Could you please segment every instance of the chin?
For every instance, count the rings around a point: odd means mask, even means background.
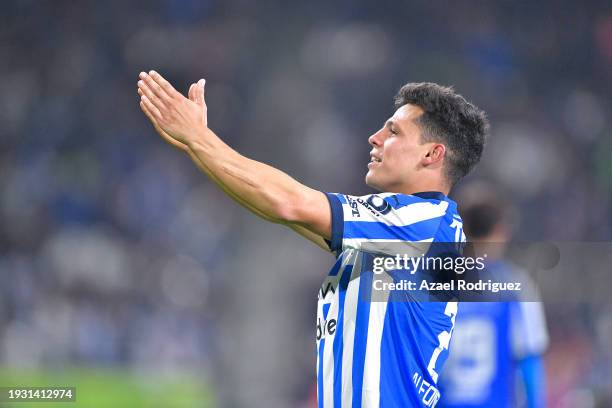
[[[373,188],[379,191],[384,191],[384,190],[376,180],[376,178],[370,173],[372,172],[368,172],[365,177],[365,182],[368,186]]]

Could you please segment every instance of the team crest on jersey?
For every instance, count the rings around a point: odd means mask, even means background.
[[[361,198],[357,198],[357,201],[369,210],[373,215],[377,216],[384,215],[390,212],[392,208],[390,204],[385,200],[381,197],[377,195],[371,195],[366,201]]]

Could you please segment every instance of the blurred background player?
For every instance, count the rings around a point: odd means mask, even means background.
[[[492,187],[484,184],[474,184],[463,190],[460,195],[461,211],[464,222],[464,229],[469,241],[474,243],[478,254],[487,253],[486,272],[496,279],[523,282],[523,289],[516,297],[517,301],[499,301],[461,302],[451,343],[450,355],[441,377],[442,397],[439,405],[450,408],[485,407],[500,408],[522,406],[533,408],[546,406],[546,382],[542,356],[548,344],[548,337],[542,303],[533,301],[538,299],[537,290],[525,272],[504,257],[504,253],[511,235],[513,210]],[[516,381],[519,376],[523,385]]]

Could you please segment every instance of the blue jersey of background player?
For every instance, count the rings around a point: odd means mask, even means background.
[[[528,407],[546,407],[545,373],[542,362],[542,355],[547,345],[548,339],[542,305],[534,299],[535,287],[526,274],[515,265],[502,259],[504,247],[509,235],[509,208],[499,199],[490,186],[477,185],[465,190],[462,195],[462,213],[465,231],[471,241],[485,244],[489,257],[486,273],[500,281],[520,281],[525,289],[513,297],[517,301],[489,302],[461,302],[451,345],[451,353],[441,377],[442,398],[440,406],[451,408],[465,408],[488,407],[504,408],[523,405],[517,396],[522,394]]]

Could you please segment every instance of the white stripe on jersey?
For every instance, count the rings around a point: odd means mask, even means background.
[[[437,204],[430,202],[418,202],[395,209],[387,214],[383,215],[382,214],[376,215],[360,204],[359,216],[353,213],[349,203],[342,205],[348,207],[344,211],[344,222],[359,221],[365,221],[378,222],[390,226],[405,226],[435,218],[444,216],[447,210],[449,203],[445,201],[441,201]],[[347,200],[356,201],[356,198],[363,199],[359,197],[347,196]]]
[[[416,241],[409,241],[397,239],[380,239],[358,238],[349,238],[342,240],[343,250],[350,248],[375,253],[379,253],[391,255],[402,254],[406,254],[410,256],[421,256],[429,250],[429,246],[419,245],[415,245],[415,243],[428,243],[433,242],[434,237],[429,238]]]
[[[380,299],[376,298],[378,300],[370,302],[370,309],[365,357],[364,372],[362,391],[362,406],[371,407],[378,407],[380,402],[380,388],[381,344],[383,329],[388,302],[389,291],[384,291]],[[392,277],[385,273],[376,277],[376,279],[388,283],[393,282]],[[372,300],[374,297],[374,288],[372,285]]]
[[[351,407],[353,394],[352,384],[353,357],[356,320],[360,281],[359,275],[361,267],[362,255],[359,255],[353,268],[352,273],[345,296],[343,329],[342,378],[342,396],[341,401],[343,407]]]
[[[320,363],[322,359],[318,358],[319,352],[321,345],[319,341],[317,344],[317,347],[316,370],[317,375],[323,368]],[[317,400],[319,400],[323,397],[320,395],[319,394],[319,387],[317,387]]]
[[[323,373],[323,394],[324,407],[333,407],[334,375],[335,368],[333,350],[333,346],[335,335],[330,336],[326,336],[325,347],[323,351],[323,359],[325,366]],[[338,302],[332,302],[327,317],[326,322],[330,319],[337,319],[338,310]],[[337,296],[338,292],[337,293],[333,296]]]

